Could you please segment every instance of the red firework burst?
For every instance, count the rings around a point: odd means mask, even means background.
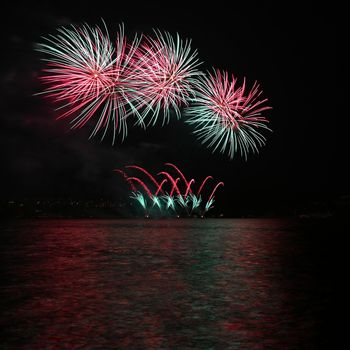
[[[48,87],[44,93],[51,97],[57,102],[61,103],[60,109],[67,109],[58,118],[72,117],[72,128],[80,128],[95,117],[96,123],[90,136],[95,136],[100,130],[104,128],[103,138],[106,134],[108,128],[112,126],[114,143],[116,131],[122,133],[122,139],[127,135],[127,129],[126,118],[132,114],[139,116],[138,109],[142,106],[134,92],[136,88],[136,78],[131,67],[139,42],[136,36],[131,44],[127,44],[124,34],[123,26],[120,26],[116,41],[116,49],[112,44],[108,34],[103,32],[99,27],[92,28],[88,26],[77,28],[72,26],[71,28],[59,28],[59,35],[47,37],[45,43],[38,44],[38,50],[50,56],[47,60],[49,66],[44,70],[46,74],[42,79]]]

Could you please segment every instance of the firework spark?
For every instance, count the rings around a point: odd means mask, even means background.
[[[201,184],[197,193],[197,196],[200,196],[200,194],[205,184],[209,179],[213,179],[213,177],[211,176],[207,176],[203,181]]]
[[[210,198],[206,203],[203,211],[203,215],[211,209],[213,208],[214,198],[214,197]]]
[[[112,43],[107,32],[98,27],[90,27],[86,25],[81,27],[60,28],[57,35],[51,35],[45,39],[43,43],[38,44],[37,50],[47,55],[47,67],[44,71],[45,75],[41,78],[48,88],[43,93],[53,98],[56,102],[61,104],[58,109],[68,109],[57,118],[71,117],[72,128],[80,128],[95,118],[95,125],[89,137],[94,137],[100,130],[104,130],[102,138],[104,138],[110,126],[113,131],[113,144],[117,133],[121,133],[123,140],[127,134],[127,116],[136,115],[141,123],[143,123],[138,111],[142,104],[135,93],[137,77],[130,68],[139,44],[139,40],[136,36],[131,44],[127,44],[122,24],[117,34],[116,43],[116,49]]]
[[[193,103],[185,110],[188,117],[186,122],[195,128],[194,133],[203,144],[207,144],[214,151],[220,148],[221,153],[228,151],[228,155],[232,159],[235,153],[239,151],[241,155],[246,159],[249,151],[258,152],[258,146],[265,145],[265,137],[261,134],[259,129],[271,130],[266,126],[267,120],[261,113],[272,108],[265,105],[266,99],[259,99],[262,93],[256,82],[251,89],[247,91],[245,78],[241,86],[237,86],[237,80],[232,74],[231,81],[227,72],[221,72],[218,70],[205,76],[198,77],[198,83],[196,87],[196,96],[192,101]]]
[[[37,50],[44,54],[47,65],[42,80],[46,87],[42,93],[50,97],[56,102],[61,113],[58,118],[69,118],[72,128],[80,128],[88,124],[94,126],[89,137],[94,137],[103,130],[101,140],[105,137],[108,130],[112,130],[114,144],[117,133],[121,135],[122,141],[127,136],[129,120],[135,125],[154,125],[162,118],[162,125],[169,122],[173,114],[179,119],[184,107],[187,118],[186,122],[194,127],[194,133],[203,144],[222,153],[228,152],[230,159],[238,152],[247,159],[248,152],[258,152],[259,147],[265,145],[265,137],[260,131],[270,130],[266,125],[268,121],[262,113],[271,108],[265,105],[266,99],[261,99],[262,92],[256,82],[249,90],[245,81],[239,86],[236,78],[218,70],[204,75],[198,68],[200,64],[196,51],[191,48],[191,40],[182,40],[178,34],[173,37],[170,33],[154,30],[154,36],[135,36],[131,42],[127,42],[122,24],[116,34],[116,40],[112,43],[107,28],[93,27],[85,25],[78,27],[73,26],[59,28],[57,34],[43,38],[43,42],[37,45]],[[185,180],[186,189],[189,183]]]
[[[214,178],[208,175],[200,184],[199,189],[191,191],[191,187],[196,183],[192,178],[189,182],[178,167],[170,162],[164,165],[170,165],[176,174],[182,175],[176,178],[169,172],[161,171],[156,175],[164,177],[160,182],[155,177],[145,169],[136,165],[129,166],[125,166],[126,169],[132,169],[137,170],[142,175],[143,179],[135,176],[129,177],[124,170],[114,169],[122,175],[124,180],[128,182],[132,190],[131,198],[137,201],[143,208],[147,217],[154,215],[157,216],[161,215],[164,216],[175,215],[178,217],[182,215],[190,216],[199,214],[202,218],[213,206],[215,193],[219,187],[225,184],[222,182],[218,182],[211,191],[208,197],[209,192],[203,190],[208,180]],[[178,183],[183,182],[184,191],[180,191]],[[208,198],[204,201],[203,193],[207,193],[204,197]],[[194,195],[193,191],[198,193]]]
[[[151,198],[153,197],[153,196],[149,188],[148,187],[143,181],[136,177],[129,177],[127,178],[128,182],[133,181],[140,185],[145,191],[150,199]]]
[[[224,183],[223,182],[219,182],[214,188],[212,192],[209,197],[209,200],[213,198],[215,193],[217,190],[219,186],[224,186]]]
[[[134,60],[135,64],[134,68],[139,76],[139,87],[138,92],[145,105],[143,113],[143,119],[150,117],[147,125],[155,125],[159,118],[160,113],[163,117],[162,125],[169,123],[172,110],[179,120],[181,116],[180,107],[187,106],[190,98],[194,96],[193,88],[197,78],[201,73],[197,68],[199,64],[197,57],[197,51],[191,49],[191,40],[182,40],[177,33],[175,38],[168,33],[155,30],[155,37],[144,36],[144,40],[137,51],[138,60]]]
[[[163,188],[162,190],[163,185],[167,182],[167,179],[163,179],[161,183],[159,185],[155,193],[155,196],[157,196],[161,190],[162,193],[164,193]]]
[[[186,187],[186,191],[188,187],[189,190],[191,194],[192,192],[190,186],[191,185],[189,181],[188,182],[185,176],[177,166],[171,163],[165,163],[165,165],[169,166],[176,170],[177,172],[181,177],[185,183]]]
[[[174,190],[176,191],[178,195],[180,195],[180,191],[177,185],[177,180],[178,182],[177,178],[176,180],[167,172],[161,172],[157,174],[160,175],[165,175],[169,180],[171,183],[173,187],[172,188],[171,192],[172,194]]]
[[[173,196],[171,195],[165,195],[161,198],[165,201],[166,205],[166,209],[172,208],[171,209],[176,212],[175,205],[175,201]]]
[[[161,198],[156,196],[155,194],[152,199],[153,203],[153,206],[157,206],[161,211],[162,206],[161,203]]]
[[[201,197],[197,197],[196,195],[192,194],[190,194],[190,202],[192,203],[191,212],[192,213],[195,209],[199,208],[202,201]]]
[[[115,169],[112,171],[114,171],[121,174],[124,180],[130,185],[131,189],[134,193],[137,191],[136,188],[132,182],[133,181],[130,181],[127,175],[123,170],[119,169]]]
[[[147,175],[147,176],[155,185],[157,189],[157,193],[159,190],[163,192],[162,187],[157,181],[152,174],[149,173],[145,168],[135,165],[127,165],[129,166],[125,166],[125,168],[131,168],[136,169],[142,172]]]
[[[173,186],[170,193],[170,196],[173,196],[174,191],[176,190],[178,194],[179,193],[181,192],[179,190],[177,184],[180,180],[180,178],[176,178],[174,182],[173,181]]]
[[[146,212],[147,207],[147,203],[145,197],[144,199],[144,195],[140,192],[132,192],[132,196],[131,194],[130,198],[136,200],[142,207]]]
[[[193,182],[194,184],[195,180],[193,179],[192,178],[189,182],[184,195],[185,199],[188,195],[190,191],[192,194],[191,186]]]

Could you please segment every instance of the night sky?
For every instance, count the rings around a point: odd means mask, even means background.
[[[253,211],[258,208],[276,210],[285,206],[299,206],[306,201],[334,201],[349,194],[347,174],[342,168],[348,157],[338,157],[342,148],[338,144],[338,105],[343,99],[337,80],[339,71],[336,46],[337,35],[332,11],[327,7],[299,5],[295,2],[278,7],[271,3],[235,2],[228,8],[215,1],[209,5],[197,7],[175,2],[159,5],[128,2],[107,2],[72,6],[72,2],[16,2],[3,14],[2,27],[1,102],[0,132],[1,158],[1,200],[28,198],[105,198],[116,199],[126,194],[126,187],[112,170],[130,164],[138,164],[155,173],[162,169],[165,162],[172,162],[178,165],[187,176],[200,180],[209,174],[225,182],[225,188],[217,193],[217,206],[226,213],[242,210]],[[198,50],[202,71],[214,67],[232,72],[240,78],[246,77],[251,85],[256,79],[260,84],[273,109],[266,113],[273,133],[265,133],[267,144],[258,154],[251,154],[246,162],[238,156],[231,160],[226,156],[216,153],[199,144],[191,133],[190,127],[174,119],[165,127],[158,126],[144,130],[130,127],[128,139],[111,146],[111,138],[88,140],[90,129],[70,130],[68,120],[56,120],[58,114],[49,100],[33,95],[43,89],[38,78],[43,67],[42,56],[34,50],[35,43],[41,41],[40,37],[55,33],[56,27],[84,23],[101,25],[101,17],[106,21],[111,34],[122,21],[130,37],[136,32],[151,33],[153,27],[192,39],[192,46]]]

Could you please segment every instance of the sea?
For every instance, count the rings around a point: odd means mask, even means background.
[[[0,223],[1,288],[0,293],[0,349],[102,349],[279,349],[331,349],[333,341],[331,330],[335,320],[331,317],[334,291],[332,241],[336,234],[333,223],[294,218],[280,218],[195,219],[118,219],[114,220],[96,219],[58,219],[4,220]]]

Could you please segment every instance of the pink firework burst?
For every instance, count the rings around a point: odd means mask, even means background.
[[[265,105],[268,99],[259,99],[262,93],[256,81],[251,89],[247,89],[245,78],[241,87],[237,83],[237,79],[232,75],[230,80],[228,73],[217,70],[212,73],[198,78],[198,83],[196,87],[196,95],[191,104],[186,110],[188,118],[186,122],[194,127],[194,133],[202,143],[206,144],[215,151],[219,148],[222,153],[228,151],[229,157],[233,158],[234,154],[239,151],[241,155],[247,158],[249,151],[258,152],[258,146],[265,145],[265,138],[260,132],[261,129],[270,130],[265,124],[269,122],[261,113],[272,108]]]
[[[187,40],[183,41],[177,33],[176,38],[171,36],[168,32],[162,33],[156,30],[155,33],[155,38],[145,36],[142,44],[141,44],[137,53],[138,60],[134,60],[135,66],[134,68],[139,76],[139,96],[144,102],[143,118],[149,118],[148,125],[155,125],[161,113],[163,118],[162,125],[169,122],[172,110],[179,120],[181,115],[180,107],[188,105],[190,98],[194,96],[193,86],[198,75],[202,74],[197,68],[199,64],[196,50],[191,50],[191,41]]]
[[[134,92],[136,88],[136,79],[131,66],[140,41],[135,37],[131,44],[127,44],[124,34],[123,26],[120,26],[116,41],[116,50],[113,46],[106,29],[106,34],[98,27],[93,28],[86,25],[79,28],[72,26],[68,28],[60,28],[57,35],[52,35],[45,39],[44,43],[39,44],[37,49],[47,55],[47,68],[43,71],[47,74],[41,78],[48,87],[44,93],[62,105],[57,109],[67,109],[58,118],[71,117],[72,128],[80,128],[92,119],[96,120],[91,136],[95,136],[99,131],[104,129],[103,139],[109,127],[112,127],[114,144],[116,133],[121,133],[123,140],[127,134],[127,127],[126,120],[132,113],[141,119],[137,109],[142,106]]]

